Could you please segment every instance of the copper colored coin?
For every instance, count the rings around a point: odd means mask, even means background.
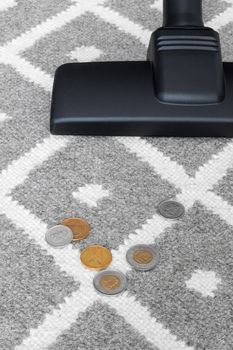
[[[108,274],[110,275],[105,275],[101,278],[99,282],[101,286],[102,287],[107,290],[112,290],[118,288],[119,288],[121,282],[119,278],[120,277],[118,277],[114,275]]]
[[[147,264],[151,262],[153,260],[153,256],[151,252],[145,249],[139,249],[141,250],[136,250],[134,254],[133,253],[133,257],[134,261],[135,261],[140,264]]]
[[[110,250],[102,246],[98,245],[93,245],[84,249],[81,253],[80,258],[82,263],[88,268],[96,270],[101,270],[107,268],[112,261],[112,255]]]
[[[90,226],[84,219],[78,218],[66,218],[60,223],[63,225],[64,225],[68,227],[72,230],[73,234],[73,240],[78,241],[85,239],[89,234],[90,232]]]

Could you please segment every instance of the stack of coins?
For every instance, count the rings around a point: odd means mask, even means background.
[[[60,224],[53,227],[49,229],[46,233],[45,238],[48,244],[49,244],[55,248],[62,248],[69,244],[73,241],[77,241],[84,240],[89,235],[90,231],[90,226],[84,219],[78,218],[68,218],[63,220]]]
[[[60,223],[63,225],[68,227],[72,230],[73,234],[73,241],[78,241],[83,240],[87,238],[90,232],[90,225],[84,219],[78,218],[66,218]]]
[[[74,241],[80,241],[86,239],[90,232],[90,226],[87,221],[81,218],[65,218],[60,224],[53,227],[47,231],[45,236],[46,242],[55,248],[62,248]],[[158,249],[150,245],[141,244],[130,247],[126,254],[126,259],[130,266],[137,271],[146,272],[153,270],[159,263],[159,254]],[[93,280],[93,284],[96,290],[101,293],[107,295],[115,295],[121,293],[127,289],[127,278],[122,272],[118,271],[106,270],[98,273]],[[95,245],[91,245],[81,251],[80,258],[81,261],[84,266],[89,269],[98,271],[107,269],[112,261],[112,252],[106,247],[97,244]],[[158,213],[167,219],[180,219],[185,213],[185,209],[182,204],[173,200],[167,200],[162,202],[158,206]]]

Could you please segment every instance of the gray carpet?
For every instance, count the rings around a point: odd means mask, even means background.
[[[0,169],[0,350],[99,350],[142,350],[233,350],[233,142],[227,139],[214,139],[54,137],[49,135],[49,115],[52,81],[55,68],[66,61],[144,60],[150,32],[161,23],[161,2],[150,0],[52,0],[5,0],[0,5]],[[102,244],[112,249],[113,257],[111,268],[124,272],[128,279],[128,290],[120,296],[104,297],[96,293],[92,285],[93,273],[81,266],[79,255],[81,249],[92,243]],[[223,59],[233,61],[233,1],[204,0],[204,15],[207,24],[219,30],[222,41]],[[70,216],[79,216],[87,219],[91,226],[91,233],[87,240],[75,243],[63,249],[54,249],[46,244],[44,237],[47,228]],[[130,246],[141,243],[153,244],[160,251],[160,264],[151,272],[134,272],[126,262],[125,255]],[[181,219],[172,221],[158,216],[157,205],[168,197],[180,201],[186,207],[186,215]]]

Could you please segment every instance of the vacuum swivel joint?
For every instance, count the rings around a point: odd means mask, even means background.
[[[211,29],[203,26],[201,0],[164,0],[164,26],[153,33],[150,41],[147,58],[152,63],[154,77],[155,91],[157,98],[165,103],[182,104],[203,104],[218,103],[222,101],[225,95],[224,78],[220,42],[218,33]]]

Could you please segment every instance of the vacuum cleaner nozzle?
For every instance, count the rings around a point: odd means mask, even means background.
[[[191,137],[198,136],[233,137],[233,63],[222,63],[220,42],[218,32],[203,26],[201,0],[164,0],[164,15],[163,26],[152,33],[147,54],[147,61],[72,63],[64,64],[57,69],[54,82],[51,113],[51,132],[55,134],[76,135],[132,136],[176,136]]]

